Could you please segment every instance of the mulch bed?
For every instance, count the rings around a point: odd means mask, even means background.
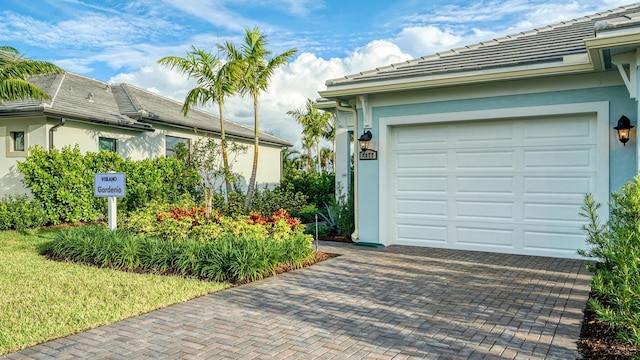
[[[324,241],[344,242],[345,243],[352,243],[350,236],[346,235],[328,235],[330,236],[325,236],[319,237],[319,240]]]
[[[581,331],[577,346],[582,359],[625,360],[640,356],[640,347],[636,347],[625,343],[618,339],[614,331],[605,323],[597,319],[595,314],[591,309],[587,308],[584,312],[584,317]]]

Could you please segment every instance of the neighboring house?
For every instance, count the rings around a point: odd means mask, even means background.
[[[24,160],[29,148],[36,145],[49,149],[78,144],[82,152],[96,152],[100,150],[115,151],[124,157],[129,157],[136,160],[161,156],[172,156],[175,144],[182,142],[190,143],[205,133],[219,138],[220,124],[218,116],[196,109],[191,109],[186,117],[182,114],[182,104],[129,84],[111,84],[71,73],[34,77],[28,80],[49,94],[52,100],[40,102],[31,101],[19,102],[8,102],[0,106],[0,196],[27,193],[21,182],[22,177],[16,166],[17,162]],[[290,142],[268,134],[260,133],[260,159],[257,176],[257,184],[273,184],[281,181],[280,151],[284,147],[292,146]],[[229,121],[225,121],[226,138],[248,147],[246,154],[240,155],[231,169],[247,179],[251,173],[253,154],[253,129]]]
[[[586,193],[591,193],[602,205],[600,216],[607,219],[609,195],[635,176],[639,167],[637,128],[632,129],[629,142],[624,147],[614,128],[623,115],[637,124],[640,47],[640,6],[631,5],[558,24],[327,81],[318,107],[337,112],[337,183],[345,190],[349,175],[349,133],[357,138],[369,130],[372,138],[367,147],[378,152],[367,151],[364,157],[378,160],[356,160],[356,240],[369,243],[394,244],[572,258],[578,257],[575,250],[587,246],[581,226],[587,222],[578,215]]]

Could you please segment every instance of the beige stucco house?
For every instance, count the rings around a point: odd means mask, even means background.
[[[111,84],[72,73],[65,74],[32,77],[30,81],[50,95],[51,99],[47,101],[8,102],[0,106],[0,196],[27,193],[21,182],[22,177],[15,165],[26,157],[30,147],[37,145],[49,149],[78,144],[82,152],[96,152],[100,150],[115,151],[125,158],[140,159],[172,155],[174,146],[181,142],[190,143],[204,134],[220,137],[220,119],[212,114],[195,108],[185,117],[182,112],[182,103],[161,96],[129,84]],[[283,147],[292,146],[290,142],[272,135],[260,133],[260,158],[256,184],[274,184],[281,180],[280,152]],[[239,156],[232,170],[246,179],[250,177],[253,154],[253,129],[225,120],[225,131],[228,139],[248,147],[247,152]]]

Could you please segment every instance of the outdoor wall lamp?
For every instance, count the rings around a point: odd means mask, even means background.
[[[373,137],[371,131],[367,131],[363,133],[358,140],[360,143],[361,150],[364,151],[368,149],[368,145],[372,138]]]
[[[630,124],[630,121],[626,116],[622,115],[619,119],[617,124],[618,125],[613,128],[617,130],[619,141],[625,146],[627,145],[626,144],[629,140],[630,130],[635,127],[634,126]]]

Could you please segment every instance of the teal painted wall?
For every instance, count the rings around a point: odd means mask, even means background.
[[[379,118],[387,117],[494,109],[606,101],[610,103],[610,127],[615,126],[619,117],[624,114],[631,120],[632,124],[637,125],[637,106],[636,101],[630,98],[625,86],[610,86],[587,89],[548,92],[529,94],[422,103],[377,107],[372,101],[372,114],[373,126],[371,130],[374,140],[379,138]],[[379,243],[379,193],[388,189],[379,189],[379,161],[360,161],[358,181],[359,189],[359,229],[360,241]],[[633,178],[636,174],[636,149],[637,133],[633,131],[631,140],[624,146],[618,141],[616,131],[611,128],[609,149],[610,167],[609,175],[610,185],[610,192],[619,190],[621,186]],[[362,132],[363,127],[361,110],[359,111],[358,122],[359,136]],[[374,148],[379,151],[379,156],[384,156],[385,149],[379,149],[378,145],[374,143]]]

